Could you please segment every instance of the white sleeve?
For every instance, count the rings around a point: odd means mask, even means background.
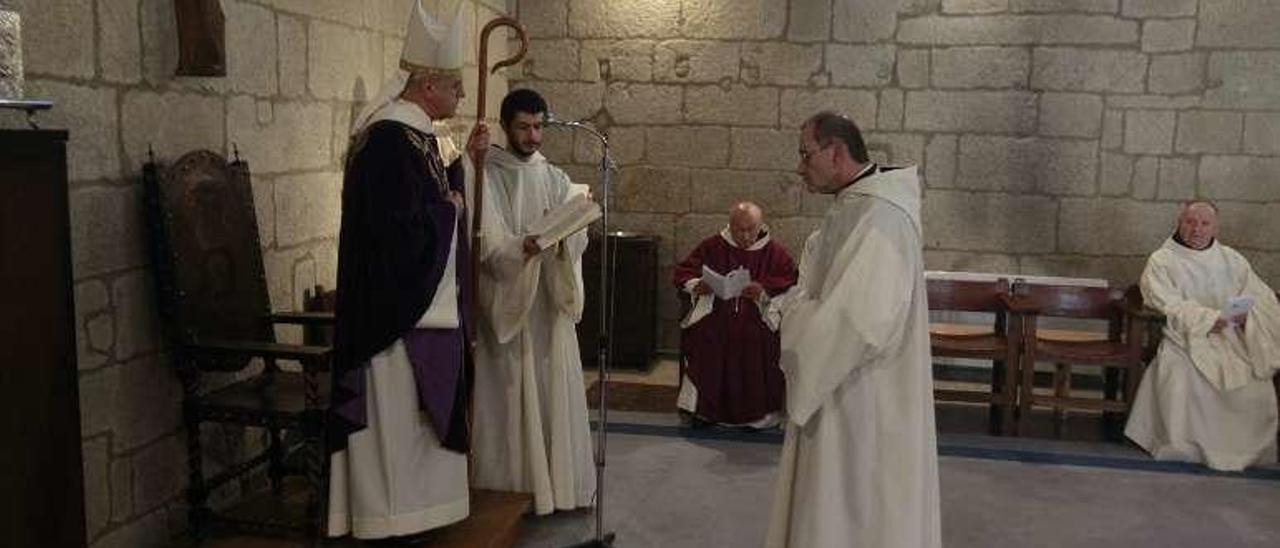
[[[871,230],[856,230],[834,258],[826,287],[822,288],[820,299],[810,299],[807,294],[784,315],[781,328],[781,363],[787,378],[787,402],[789,417],[802,426],[821,405],[825,398],[857,370],[887,365],[893,360],[883,360],[886,350],[896,348],[910,320],[912,298],[917,276],[922,276],[922,266],[907,247],[916,241],[909,219],[895,215],[863,222],[879,224]]]

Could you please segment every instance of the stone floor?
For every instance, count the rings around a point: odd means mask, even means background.
[[[1019,546],[1058,547],[1174,548],[1207,546],[1280,547],[1280,466],[1254,468],[1242,474],[1217,474],[1199,465],[1155,462],[1131,444],[1106,440],[1100,416],[1076,413],[1057,423],[1048,411],[1033,414],[1024,437],[995,437],[987,434],[986,405],[939,404],[937,418],[944,545],[950,548]],[[613,411],[609,411],[608,466],[604,486],[604,530],[616,533],[618,547],[760,547],[766,530],[781,439],[781,433],[686,428],[675,413]],[[525,533],[518,546],[526,548],[568,546],[594,537],[595,515],[590,511],[524,518]],[[648,372],[616,371],[610,377],[617,382],[676,385],[678,370],[674,361],[658,361]],[[595,371],[587,371],[587,384],[595,382]]]
[[[1017,546],[1060,547],[1197,547],[1208,546],[1271,547],[1280,545],[1280,467],[1257,468],[1245,474],[1214,474],[1198,466],[1153,462],[1135,448],[1113,443],[1027,438],[997,438],[971,433],[943,433],[939,439],[944,545],[950,548]],[[608,464],[605,487],[605,530],[617,533],[616,547],[650,547],[760,546],[766,529],[780,442],[778,435],[684,430],[671,415],[611,412],[617,432],[608,438]],[[522,547],[564,546],[594,537],[594,517],[587,511],[527,519]]]
[[[1099,441],[1100,420],[1074,416],[1061,440],[1044,435],[1015,438],[992,437],[985,433],[985,408],[947,405],[939,407],[939,455],[944,545],[950,548],[1018,546],[1057,547],[1173,548],[1211,546],[1280,547],[1280,466],[1260,467],[1238,474],[1214,473],[1199,465],[1155,462],[1131,445]],[[618,547],[760,547],[766,530],[781,440],[781,433],[686,428],[674,414],[611,411],[603,505],[605,530],[616,533]],[[524,534],[517,546],[524,548],[569,546],[594,537],[595,515],[587,511],[524,518]],[[216,546],[275,548],[304,545],[300,542],[242,537]],[[362,543],[348,541],[330,545],[357,546]],[[1047,422],[1047,412],[1038,421]]]

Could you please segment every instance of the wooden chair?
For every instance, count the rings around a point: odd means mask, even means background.
[[[943,389],[934,389],[935,400],[990,403],[990,428],[993,433],[1010,436],[1014,428],[1014,413],[1017,403],[1017,377],[1015,373],[1018,364],[1019,346],[1018,329],[1010,329],[1006,307],[1009,290],[1009,280],[1002,278],[994,281],[970,281],[931,279],[926,280],[929,310],[988,313],[994,315],[992,325],[930,323],[930,344],[933,357],[949,357],[988,360],[992,362],[991,388],[989,392]]]
[[[1123,416],[1128,412],[1144,368],[1144,344],[1147,322],[1138,292],[1109,288],[1029,284],[1015,281],[1009,309],[1020,318],[1023,346],[1020,368],[1021,386],[1019,398],[1019,434],[1023,431],[1034,405],[1040,404],[1053,407],[1056,418],[1061,419],[1063,410],[1072,408],[1098,411]],[[1071,396],[1071,364],[1102,366],[1105,384],[1103,398],[1084,398]],[[1053,333],[1040,327],[1040,319],[1046,317],[1104,320],[1108,326],[1105,333]],[[1033,392],[1036,361],[1055,362],[1052,395],[1041,395]],[[1117,385],[1122,375],[1123,389]]]
[[[316,285],[311,289],[304,291],[303,309],[305,313],[313,314],[320,318],[330,318],[336,309],[336,290],[330,290],[321,285]],[[332,347],[334,339],[333,327],[332,323],[322,321],[305,324],[303,332],[303,345]]]
[[[332,322],[331,313],[271,313],[248,168],[242,160],[229,163],[217,153],[195,150],[166,168],[152,160],[144,166],[145,198],[160,307],[170,354],[183,386],[185,427],[187,435],[189,482],[187,495],[191,528],[198,539],[209,525],[221,524],[257,531],[291,529],[319,533],[322,502],[327,496],[327,451],[322,447],[330,351],[329,347],[283,344],[275,340],[273,325],[284,323],[316,326]],[[303,472],[310,488],[307,523],[290,523],[277,516],[234,517],[211,510],[206,501],[212,489],[250,477],[265,467],[274,494],[281,495],[283,477]],[[200,425],[211,422],[259,428],[266,432],[266,450],[241,462],[228,464],[211,477],[205,477]],[[281,359],[301,362],[301,372],[293,372],[278,366]],[[251,366],[257,358],[263,366]]]

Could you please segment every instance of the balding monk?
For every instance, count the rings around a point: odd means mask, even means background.
[[[779,335],[765,323],[761,313],[769,296],[783,293],[796,282],[797,270],[793,259],[779,243],[772,241],[760,207],[754,203],[742,202],[731,207],[728,225],[718,234],[705,239],[675,268],[674,283],[692,298],[693,305],[683,321],[682,351],[688,360],[678,401],[680,409],[691,414],[695,421],[758,428],[770,428],[779,424],[784,395],[784,380],[779,365]],[[741,267],[749,272],[751,280],[738,297],[726,300],[717,297],[702,279],[704,266],[724,276]]]
[[[1126,429],[1126,435],[1158,459],[1203,462],[1212,469],[1234,471],[1252,465],[1276,462],[1277,401],[1271,380],[1280,366],[1280,304],[1272,290],[1259,278],[1242,255],[1217,240],[1217,207],[1206,201],[1191,201],[1182,207],[1175,232],[1149,259],[1140,283],[1145,302],[1164,313],[1167,319],[1158,353],[1142,379]]]

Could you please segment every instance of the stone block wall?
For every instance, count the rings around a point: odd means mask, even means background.
[[[277,310],[299,309],[304,291],[316,284],[334,287],[342,162],[351,117],[397,65],[411,0],[222,0],[226,23],[227,77],[216,78],[175,77],[178,51],[172,0],[0,0],[0,7],[20,14],[26,98],[53,99],[56,108],[38,117],[43,127],[69,129],[70,195],[87,524],[92,547],[168,546],[170,538],[185,530],[186,451],[180,411],[181,393],[161,340],[151,268],[145,255],[148,231],[142,219],[140,173],[149,145],[163,162],[194,149],[205,148],[230,156],[236,148],[250,166],[272,305]],[[257,433],[206,427],[203,433],[215,469],[246,448],[262,446]],[[506,8],[505,0],[465,0],[474,43],[479,26]],[[467,94],[461,113],[475,113],[475,47],[466,72]],[[504,75],[492,77],[489,93],[500,99],[507,89]],[[21,118],[0,114],[3,127],[26,127]],[[214,495],[225,503],[239,495],[235,488]],[[442,0],[427,0],[428,9],[445,11]],[[490,53],[496,57],[506,46],[496,38]],[[460,131],[471,125],[465,118],[453,125]]]
[[[591,0],[516,0],[518,14],[536,38],[518,84],[543,91],[561,118],[589,118],[610,132],[622,170],[614,204],[618,227],[662,236],[659,319],[662,346],[678,345],[677,308],[669,285],[670,267],[721,224],[732,201],[751,198],[764,206],[775,234],[796,254],[829,200],[802,193],[796,182],[798,124],[818,109],[843,110],[863,127],[875,160],[921,165],[925,180],[924,225],[927,268],[1102,277],[1123,285],[1136,281],[1147,255],[1171,232],[1179,201],[1197,196],[1218,201],[1223,211],[1221,239],[1244,252],[1267,281],[1280,287],[1280,246],[1275,237],[1280,185],[1280,50],[1280,4],[1267,0],[659,0],[620,2]],[[555,131],[547,137],[546,152],[581,182],[597,182],[596,153],[578,137]]]
[[[4,6],[0,4],[0,99],[21,97],[23,86],[23,72],[20,42],[21,30],[20,16],[16,12],[4,10]]]

